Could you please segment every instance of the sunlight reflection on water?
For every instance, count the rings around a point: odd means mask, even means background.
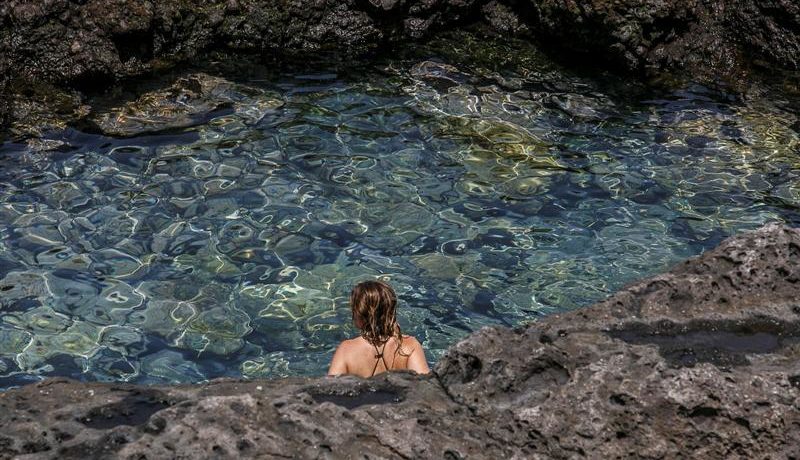
[[[4,168],[0,171],[0,388],[52,375],[140,382],[194,382],[221,376],[272,377],[323,373],[337,341],[353,334],[346,298],[354,282],[377,276],[390,281],[399,292],[401,325],[424,343],[433,361],[453,342],[484,325],[517,325],[544,315],[590,304],[632,280],[657,272],[715,245],[725,236],[775,220],[800,225],[800,138],[795,130],[797,115],[768,98],[738,102],[698,86],[658,96],[625,95],[625,86],[603,84],[559,70],[530,49],[527,56],[489,70],[481,56],[449,60],[446,40],[407,58],[378,63],[355,76],[328,73],[286,75],[259,81],[239,81],[198,73],[92,115],[96,134],[71,129],[23,144],[7,143],[0,148]]]

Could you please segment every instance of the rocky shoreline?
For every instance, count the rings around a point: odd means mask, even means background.
[[[757,67],[800,70],[800,5],[790,0],[747,0],[729,1],[583,0],[568,2],[545,0],[322,0],[313,1],[219,0],[214,1],[180,0],[151,1],[125,0],[50,1],[12,0],[0,7],[0,126],[43,112],[54,112],[65,118],[81,118],[81,90],[101,88],[121,79],[152,73],[195,59],[211,51],[260,54],[267,59],[333,52],[349,56],[363,56],[441,31],[473,24],[485,24],[496,33],[521,35],[537,41],[545,51],[565,62],[591,60],[593,66],[651,79],[670,74],[744,89],[750,72]]]
[[[790,458],[800,456],[800,230],[773,225],[725,240],[715,249],[674,267],[671,271],[633,284],[598,304],[515,329],[485,328],[450,348],[429,377],[394,372],[366,380],[351,377],[245,381],[213,381],[203,385],[143,387],[53,379],[0,394],[0,459],[35,453],[37,458],[229,458],[259,456],[267,458],[350,458],[366,454],[373,458],[662,458],[691,457],[710,458],[753,457]]]

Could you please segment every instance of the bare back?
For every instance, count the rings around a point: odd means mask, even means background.
[[[430,372],[421,344],[414,337],[405,335],[401,345],[395,337],[391,338],[383,345],[377,347],[360,337],[343,341],[335,352],[328,374],[333,375],[349,374],[367,377],[391,370],[399,370],[403,369],[412,370],[422,374]]]

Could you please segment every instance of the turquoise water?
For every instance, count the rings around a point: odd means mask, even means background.
[[[492,42],[461,35],[436,41],[409,54],[344,68],[324,63],[280,74],[259,65],[209,63],[93,98],[90,122],[54,130],[42,138],[0,145],[0,389],[55,375],[91,380],[149,383],[196,382],[222,376],[271,377],[323,374],[337,342],[356,333],[349,323],[348,292],[355,282],[376,277],[390,281],[399,292],[402,329],[421,339],[433,363],[447,347],[470,332],[488,325],[515,325],[598,301],[623,285],[716,245],[723,237],[776,221],[800,226],[800,137],[796,102],[778,87],[739,99],[692,84],[675,91],[650,91],[613,77],[581,75],[560,69],[534,50],[512,42]]]

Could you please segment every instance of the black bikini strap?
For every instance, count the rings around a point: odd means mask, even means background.
[[[372,371],[371,376],[374,376],[377,369],[378,363],[382,360],[387,371],[389,370],[389,366],[387,364],[384,356],[384,352],[386,344],[385,341],[380,351],[377,345],[373,344],[376,353],[375,356],[376,361]]]

